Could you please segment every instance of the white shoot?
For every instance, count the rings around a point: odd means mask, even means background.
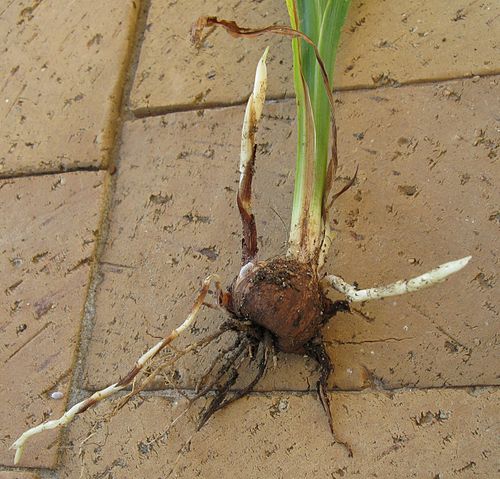
[[[267,46],[257,66],[253,91],[248,100],[243,121],[241,141],[240,164],[240,189],[249,173],[249,167],[252,163],[253,158],[254,140],[257,127],[264,106],[267,86],[267,73],[266,60],[269,49]],[[250,206],[246,204],[244,206],[249,208]]]
[[[417,291],[426,288],[443,281],[450,275],[459,271],[467,265],[472,256],[468,256],[461,259],[445,263],[432,270],[414,278],[407,280],[401,280],[386,286],[360,290],[354,286],[347,283],[341,278],[333,275],[329,275],[324,278],[325,282],[334,289],[346,295],[349,302],[360,302],[375,299],[379,299]]]
[[[265,101],[267,85],[267,72],[266,61],[269,50],[267,46],[256,68],[256,72],[253,91],[252,94],[254,102],[255,116],[255,120],[259,121],[261,116]]]

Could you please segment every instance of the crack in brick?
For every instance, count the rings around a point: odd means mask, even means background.
[[[369,340],[355,341],[338,341],[334,340],[330,341],[325,341],[325,343],[335,345],[357,345],[373,343],[388,342],[399,342],[409,340],[413,340],[416,338],[412,337],[399,338],[389,337],[390,338],[385,338]]]
[[[49,325],[54,324],[50,321],[49,321],[36,333],[29,339],[25,342],[8,357],[4,362],[5,365],[8,361],[9,361],[16,355],[26,346],[39,336]]]

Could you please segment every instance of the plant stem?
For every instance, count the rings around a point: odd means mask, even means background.
[[[330,135],[330,117],[331,111],[320,68],[317,62],[313,48],[295,38],[292,42],[294,70],[294,83],[296,94],[298,139],[295,184],[289,245],[289,255],[306,262],[317,259],[324,235],[324,206],[325,202],[327,178]],[[342,26],[351,0],[286,0],[292,27],[305,33],[317,46],[326,68],[330,85]]]

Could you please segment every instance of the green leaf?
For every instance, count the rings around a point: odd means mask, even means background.
[[[330,145],[330,126],[331,110],[320,68],[313,48],[304,41],[292,39],[294,71],[294,82],[297,106],[297,127],[298,133],[297,156],[289,254],[303,261],[309,261],[317,257],[324,235],[324,208],[327,180]],[[351,0],[286,0],[291,26],[303,32],[316,44],[328,74],[330,85],[332,84],[334,65],[342,27]],[[312,114],[312,121],[308,119]]]

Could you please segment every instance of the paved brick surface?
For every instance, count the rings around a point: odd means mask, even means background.
[[[435,478],[442,477],[491,478],[495,475],[498,452],[496,416],[498,412],[499,393],[492,391],[433,390],[400,392],[391,395],[386,393],[334,394],[331,399],[337,437],[351,445],[354,457],[349,457],[345,449],[333,441],[320,405],[312,395],[294,396],[276,393],[271,397],[251,397],[239,401],[217,415],[198,433],[193,433],[194,425],[185,416],[169,431],[169,423],[183,411],[183,404],[172,405],[168,399],[157,397],[128,406],[108,422],[102,422],[103,414],[110,409],[109,405],[91,412],[72,426],[60,478],[79,478],[82,471],[86,477],[102,477],[127,478],[133,475],[140,477],[214,478],[239,476],[247,478],[333,478],[352,477]],[[182,445],[191,437],[191,444],[179,455]]]
[[[189,31],[192,23],[201,15],[216,15],[220,18],[237,20],[242,26],[264,26],[275,23],[288,24],[288,16],[284,1],[266,0],[255,2],[217,0],[205,1],[199,0],[191,1],[188,12],[183,1],[167,2],[152,0],[148,21],[130,101],[131,108],[145,113],[159,107],[172,109],[200,104],[217,104],[241,101],[247,97],[252,85],[255,66],[265,46],[270,44],[269,69],[269,97],[280,97],[293,94],[290,46],[287,40],[269,36],[251,40],[233,38],[222,31],[212,32],[199,50],[190,44]],[[498,72],[498,39],[495,33],[499,27],[500,4],[496,1],[454,0],[439,4],[422,0],[407,2],[392,0],[373,2],[353,0],[344,31],[336,69],[335,83],[337,87],[349,88],[452,78],[475,74]]]
[[[61,414],[66,406],[90,275],[88,266],[95,252],[108,174],[89,172],[58,174],[59,170],[104,167],[111,147],[124,75],[136,74],[127,107],[142,114],[241,102],[250,91],[255,65],[265,45],[270,45],[270,97],[292,96],[289,41],[270,37],[253,41],[235,40],[218,31],[212,32],[198,51],[188,43],[188,29],[198,14],[216,14],[250,26],[288,21],[283,1],[265,0],[256,2],[184,1],[54,3],[22,0],[0,6],[1,82],[0,197],[0,337],[0,403],[0,479],[47,477],[233,477],[368,477],[491,478],[497,473],[499,392],[494,344],[497,318],[498,154],[498,32],[500,4],[492,0],[451,0],[445,3],[353,0],[338,56],[336,82],[337,88],[380,87],[337,94],[341,166],[338,187],[360,166],[357,184],[338,201],[331,216],[336,237],[325,268],[365,287],[420,273],[443,261],[472,253],[474,259],[467,269],[436,288],[415,295],[361,305],[359,314],[337,316],[322,331],[336,369],[330,385],[345,391],[331,394],[336,435],[353,446],[354,457],[333,441],[314,392],[316,364],[302,357],[280,355],[257,389],[269,392],[248,397],[216,415],[201,432],[194,434],[195,407],[169,430],[170,421],[182,413],[184,403],[173,390],[148,392],[146,402],[137,398],[109,421],[110,403],[78,417],[59,447],[57,430],[30,441],[19,470],[11,470],[13,455],[7,448],[24,429]],[[102,282],[97,290],[95,323],[73,397],[110,383],[129,369],[138,356],[186,316],[203,277],[217,271],[228,284],[239,270],[240,226],[235,201],[242,107],[180,113],[126,122],[110,212],[110,229],[99,266]],[[265,257],[285,252],[291,202],[295,150],[294,101],[267,104],[259,137],[255,200],[260,249]],[[228,337],[158,377],[152,388],[191,387],[232,338]],[[211,310],[201,315],[193,332],[177,345],[204,337],[222,321],[221,313]],[[138,9],[151,5],[137,38],[144,36],[136,67],[129,62]],[[467,76],[471,79],[391,88],[382,87]],[[12,179],[26,173],[54,172],[50,175]],[[59,401],[50,397],[56,390],[64,396]],[[250,379],[245,371],[238,386]]]
[[[0,402],[2,406],[0,413],[0,464],[11,465],[13,457],[8,448],[23,430],[62,413],[67,399],[71,369],[77,345],[81,317],[89,280],[89,263],[95,248],[104,178],[104,173],[86,172],[13,179],[0,181],[0,290],[1,330]],[[57,433],[49,433],[34,440],[33,447],[24,458],[22,466],[54,467],[57,454]],[[62,400],[51,399],[51,392],[60,391],[65,395]]]
[[[123,81],[123,68],[128,52],[128,38],[133,30],[137,9],[132,1],[113,0],[105,2],[94,0],[82,2],[32,1],[4,2],[0,10],[0,36],[2,47],[0,67],[0,117],[2,121],[2,135],[0,139],[0,177],[16,173],[63,170],[67,168],[98,166],[105,162],[113,140],[115,118]]]
[[[426,292],[368,304],[361,308],[371,320],[356,315],[342,315],[330,321],[323,332],[337,369],[331,384],[344,389],[357,389],[376,384],[392,388],[406,386],[430,387],[497,383],[494,358],[496,272],[497,207],[499,198],[494,165],[498,149],[495,130],[497,77],[469,80],[441,84],[338,94],[341,177],[351,175],[359,164],[359,184],[339,200],[331,218],[337,235],[325,271],[339,274],[366,287],[420,274],[443,262],[470,254],[475,257],[468,268],[445,283]],[[239,270],[240,226],[234,197],[237,179],[238,132],[243,110],[239,108],[181,113],[126,123],[108,241],[102,260],[103,281],[96,296],[97,317],[86,365],[87,388],[102,387],[128,370],[147,345],[176,326],[188,312],[202,279],[212,272],[219,272],[228,284]],[[258,137],[259,144],[256,171],[255,204],[262,258],[284,253],[293,183],[293,101],[266,106],[264,123]],[[267,389],[308,389],[314,364],[299,357],[281,357],[278,368],[260,387]],[[182,385],[192,385],[215,352],[180,364],[176,374]],[[221,322],[221,313],[210,311],[197,322],[196,339]]]

